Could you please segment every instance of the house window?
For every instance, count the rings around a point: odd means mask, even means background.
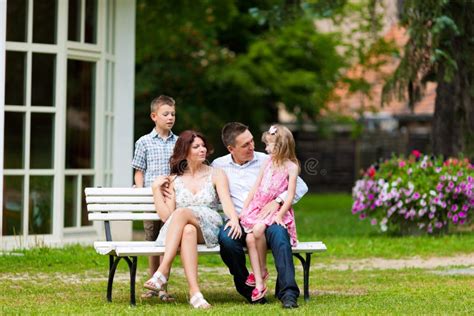
[[[69,0],[68,21],[68,40],[81,43],[97,44],[97,16],[98,10],[97,0]]]
[[[83,192],[85,187],[97,185],[112,185],[112,170],[111,159],[114,116],[113,96],[115,60],[114,51],[115,1],[79,0],[8,0],[7,4],[6,41],[4,146],[2,228],[2,236],[52,235],[60,236],[69,229],[83,229],[92,224],[88,221]]]

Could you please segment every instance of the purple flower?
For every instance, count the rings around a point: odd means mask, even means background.
[[[458,216],[461,218],[466,218],[467,217],[467,213],[463,211],[462,211],[458,213]]]
[[[374,225],[372,226],[377,225],[377,219],[373,218],[370,223],[372,224],[370,225]]]
[[[457,174],[458,177],[462,177],[463,176],[463,172],[461,171],[460,170]]]
[[[415,201],[416,200],[420,198],[422,196],[417,192],[415,192],[412,197]]]
[[[451,207],[451,211],[456,212],[458,209],[458,205],[457,204],[453,204]]]
[[[443,187],[443,184],[442,183],[438,183],[436,187],[437,192],[438,191],[442,191]]]
[[[360,220],[361,219],[362,220],[366,218],[366,214],[362,213],[359,215]]]
[[[369,194],[368,197],[369,200],[373,200],[374,199],[374,195],[373,194]]]
[[[436,222],[435,225],[436,228],[439,229],[443,226],[443,223],[441,222]]]
[[[459,219],[458,215],[454,215],[452,218],[453,223],[457,223],[459,220]]]
[[[428,216],[430,218],[428,219],[433,219],[435,217],[434,213],[430,212]]]
[[[444,175],[443,174],[440,178],[441,181],[445,181],[446,180],[446,176]]]
[[[464,204],[463,203],[462,210],[463,211],[468,211],[469,207],[468,205]]]

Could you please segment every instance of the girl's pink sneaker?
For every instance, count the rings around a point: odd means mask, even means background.
[[[267,288],[265,285],[264,288],[261,290],[256,289],[258,288],[254,288],[252,292],[251,299],[253,301],[257,301],[263,298],[267,292]]]
[[[250,273],[247,279],[246,280],[245,284],[251,287],[255,287],[256,283],[255,277],[254,273]],[[269,276],[269,275],[268,271],[266,271],[263,276],[263,280],[264,282],[268,280]]]

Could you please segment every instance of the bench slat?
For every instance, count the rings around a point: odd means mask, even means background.
[[[159,220],[159,217],[157,213],[133,213],[122,212],[118,213],[89,213],[87,218],[91,221],[110,221],[143,220]]]
[[[85,195],[87,196],[100,195],[105,196],[103,195],[118,196],[152,196],[152,192],[150,187],[144,188],[93,188],[89,187],[91,188],[85,188]]]
[[[147,256],[156,255],[163,255],[166,247],[160,247],[154,246],[152,247],[117,247],[114,252],[119,256],[134,256],[143,255]],[[198,245],[198,252],[200,255],[207,254],[219,254],[220,248],[218,247],[208,248],[204,245]]]
[[[89,196],[87,197],[86,198],[86,202],[91,204],[112,203],[116,204],[123,203],[127,203],[131,204],[136,203],[148,204],[152,204],[154,203],[153,198],[152,196]]]
[[[155,246],[153,241],[144,242],[140,241],[128,242],[124,241],[113,242],[95,242],[94,247],[98,253],[104,255],[115,254],[119,256],[141,256],[160,255],[164,253],[165,247]],[[292,248],[292,253],[305,253],[322,252],[327,250],[326,245],[322,242],[300,242],[297,246]],[[208,248],[204,245],[198,245],[198,250],[199,254],[218,254],[220,250],[219,246],[212,248]]]
[[[143,212],[143,211],[154,212],[155,208],[154,204],[88,204],[87,207],[88,211],[91,212],[110,211],[110,212],[114,211],[119,212],[134,212],[138,211]]]

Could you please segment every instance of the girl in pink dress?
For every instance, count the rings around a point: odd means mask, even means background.
[[[287,229],[292,246],[296,246],[297,240],[294,212],[291,206],[295,194],[297,177],[299,173],[299,164],[295,152],[295,143],[291,131],[282,125],[274,125],[262,135],[262,140],[266,145],[266,150],[270,156],[269,160],[263,165],[253,188],[249,193],[244,204],[240,217],[241,224],[247,234],[246,240],[252,271],[245,284],[256,287],[252,293],[252,300],[256,301],[264,297],[267,291],[265,282],[268,278],[268,272],[266,268],[266,254],[267,250],[265,234],[266,228],[273,224],[281,225]],[[287,194],[281,207],[273,212],[264,210],[264,206],[278,198],[286,190]]]

